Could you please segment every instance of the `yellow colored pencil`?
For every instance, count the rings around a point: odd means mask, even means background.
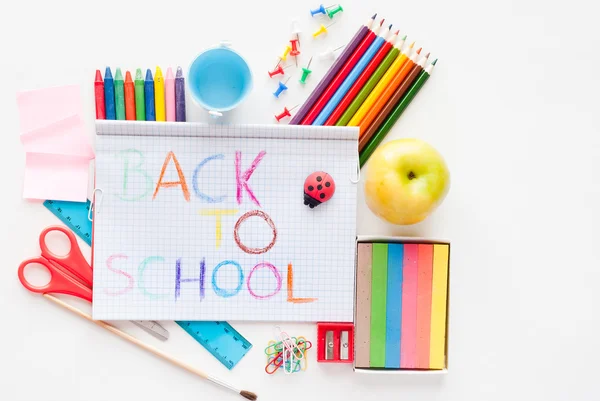
[[[433,261],[432,286],[431,320],[430,335],[430,354],[429,369],[443,369],[445,366],[446,329],[447,313],[448,266],[449,260],[449,245],[441,244],[434,244]]]
[[[156,121],[166,121],[165,96],[165,86],[163,74],[161,69],[157,65],[155,76],[154,86],[155,88],[155,111]]]
[[[410,54],[414,46],[414,41],[392,64],[367,98],[348,123],[347,126],[359,126],[362,121],[375,102],[392,80],[397,73],[407,61]]]

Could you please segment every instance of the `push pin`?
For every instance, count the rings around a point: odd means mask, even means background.
[[[304,204],[309,206],[311,209],[331,199],[335,191],[335,183],[332,177],[324,171],[317,171],[307,177],[304,184]]]
[[[278,57],[281,59],[279,60],[286,61],[287,59],[287,57],[290,52],[292,49],[292,47],[288,45],[287,45],[282,55]]]
[[[284,69],[288,68],[290,66],[282,67],[280,63],[281,62],[279,62],[273,71],[269,71],[268,73],[271,78],[276,75],[281,74],[281,75],[285,75],[285,73]]]
[[[298,39],[291,39],[290,41],[292,49],[291,50],[289,53],[291,56],[294,56],[296,67],[298,66],[297,57],[300,53],[299,49],[298,51],[298,46],[299,42]]]
[[[329,59],[333,60],[335,58],[335,54],[334,53],[338,50],[344,47],[346,45],[342,45],[334,49],[329,49],[326,51],[320,54],[320,57],[323,59]]]
[[[313,17],[318,14],[321,14],[326,15],[326,9],[323,4],[320,4],[318,8],[310,10],[311,16]]]
[[[332,19],[336,13],[343,11],[343,9],[341,5],[338,5],[332,9],[327,9],[326,12],[329,18]]]
[[[284,118],[287,117],[291,117],[291,111],[292,111],[298,107],[300,105],[297,105],[288,110],[285,106],[283,112],[277,115],[275,115],[275,119],[279,122]]]
[[[309,75],[310,75],[312,71],[309,69],[312,61],[312,57],[311,57],[306,67],[302,67],[302,75],[300,80],[298,81],[302,84],[306,84],[306,80]]]
[[[319,29],[312,34],[313,38],[317,38],[316,37],[326,33],[328,32],[327,29],[329,28],[337,22],[337,21],[326,26],[322,24],[321,24]]]
[[[286,85],[289,80],[292,77],[288,77],[288,79],[284,82],[279,81],[277,90],[272,94],[277,98],[279,98],[280,94],[289,88]]]
[[[297,42],[298,40],[298,45],[300,45],[299,35],[301,32],[300,27],[299,29],[299,24],[298,20],[294,19],[292,22],[292,34],[295,35]]]

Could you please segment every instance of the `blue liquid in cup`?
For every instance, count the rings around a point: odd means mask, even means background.
[[[252,86],[252,74],[246,61],[236,52],[226,47],[217,47],[204,52],[197,57],[192,64],[189,71],[188,84],[191,94],[195,101],[208,110],[221,111],[227,111],[236,107],[247,95],[250,91]]]

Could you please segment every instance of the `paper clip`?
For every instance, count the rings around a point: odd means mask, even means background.
[[[270,375],[274,373],[282,366],[284,362],[282,358],[281,357],[281,353],[273,357],[269,357],[267,365],[265,367],[265,372]]]
[[[271,356],[271,355],[275,355],[279,353],[283,350],[283,347],[282,342],[275,342],[274,340],[270,340],[267,347],[265,349],[265,354]]]
[[[94,210],[98,210],[97,212],[99,213],[99,207],[102,202],[103,196],[103,190],[100,188],[95,188],[93,191],[92,195],[92,199],[90,207],[88,211],[88,219],[89,221],[93,221],[93,216]],[[96,200],[96,192],[99,192],[100,196],[99,195],[99,200]]]

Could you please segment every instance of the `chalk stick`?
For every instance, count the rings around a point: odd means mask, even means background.
[[[416,340],[417,348],[417,356],[416,367],[420,369],[429,369],[429,363],[430,341],[431,319],[431,299],[433,261],[433,244],[418,244],[418,263],[417,296],[417,336]]]
[[[402,306],[403,257],[404,251],[404,244],[388,244],[388,259],[386,301],[386,350],[385,368],[400,368],[400,354]]]
[[[375,243],[373,246],[372,269],[372,287],[370,342],[370,367],[385,367],[385,352],[386,330],[386,300],[387,278],[387,262],[388,244]]]
[[[371,310],[371,285],[372,263],[372,255],[373,245],[365,243],[358,243],[356,295],[356,309],[355,332],[355,363],[356,367],[362,367],[366,368],[370,367],[370,360],[369,356],[370,350],[370,332]]]
[[[432,290],[431,325],[430,350],[429,369],[445,369],[446,328],[447,310],[448,272],[449,259],[449,245],[444,245],[434,244],[433,261]]]
[[[403,276],[402,301],[401,344],[401,368],[416,368],[416,332],[417,302],[417,285],[418,263],[418,244],[405,244],[404,251]]]

